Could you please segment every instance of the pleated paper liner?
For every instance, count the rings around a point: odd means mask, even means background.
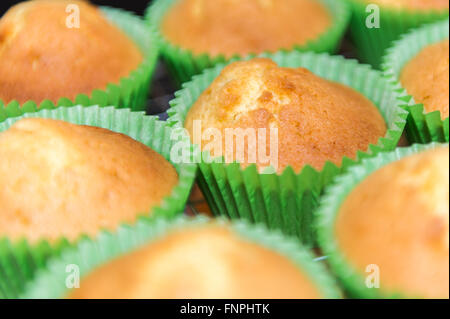
[[[416,144],[411,147],[405,148],[398,148],[394,151],[387,153],[382,153],[373,158],[363,160],[361,164],[353,167],[349,169],[348,173],[338,177],[331,186],[327,188],[317,212],[317,221],[316,226],[318,230],[318,239],[323,252],[328,256],[327,260],[333,271],[338,277],[342,285],[351,297],[360,298],[396,298],[407,297],[400,292],[396,293],[394,292],[388,293],[378,289],[373,289],[367,288],[365,282],[367,274],[361,274],[348,263],[340,252],[334,236],[334,224],[340,207],[346,198],[356,186],[372,173],[388,164],[408,156],[422,152],[431,149],[444,146],[444,144],[433,143],[426,145]]]
[[[170,42],[162,33],[160,26],[168,11],[178,0],[156,0],[147,10],[146,16],[154,31],[158,35],[161,45],[161,53],[175,81],[180,85],[185,82],[190,80],[193,75],[201,73],[205,69],[209,68],[220,63],[224,63],[231,60],[222,55],[215,56],[211,56],[206,53],[197,55],[190,51]],[[350,11],[348,6],[344,1],[328,0],[318,0],[326,6],[333,19],[333,24],[329,29],[316,39],[308,42],[302,45],[296,45],[291,48],[279,48],[286,52],[291,51],[302,51],[325,52],[332,53],[336,51],[345,32],[350,18]],[[237,54],[232,58],[243,58]],[[256,54],[250,54],[251,57]]]
[[[24,117],[37,117],[58,119],[77,124],[82,124],[101,127],[125,134],[155,150],[170,161],[172,147],[177,143],[182,142],[186,145],[190,145],[188,135],[179,135],[176,140],[172,135],[173,130],[154,116],[146,116],[141,112],[132,112],[128,109],[117,109],[113,107],[85,106],[74,106],[72,107],[62,107],[52,110],[43,110],[36,113],[28,113],[21,117],[10,118],[0,124],[0,132],[7,130],[12,124]],[[18,241],[12,241],[0,235],[0,298],[13,298],[18,296],[27,281],[32,278],[36,270],[44,266],[49,257],[57,255],[65,248],[74,244],[63,238],[55,242],[49,242],[44,239],[37,243],[28,243],[26,238]],[[150,219],[160,215],[166,218],[172,218],[183,211],[195,177],[196,165],[171,162],[177,170],[179,181],[170,195],[164,198],[160,205],[148,212],[143,212],[139,219]]]
[[[325,267],[320,261],[316,261],[310,252],[302,248],[298,242],[290,238],[286,238],[279,232],[270,232],[262,225],[254,226],[242,221],[230,223],[220,219],[212,220],[202,216],[198,216],[194,218],[180,217],[170,221],[160,218],[149,221],[139,221],[135,227],[121,227],[116,233],[102,232],[96,240],[82,239],[77,246],[64,252],[61,256],[50,261],[47,268],[40,271],[34,280],[30,282],[22,297],[31,299],[38,298],[53,299],[64,298],[70,290],[66,286],[66,265],[79,265],[81,278],[96,268],[120,256],[130,252],[144,245],[158,240],[176,230],[200,227],[207,227],[212,223],[228,227],[237,235],[243,239],[263,246],[287,258],[297,266],[315,285],[325,298],[340,298],[341,294],[335,283],[334,279],[328,274]]]
[[[344,0],[349,2],[352,10],[352,16],[350,24],[350,32],[359,57],[362,62],[370,64],[376,68],[379,68],[386,49],[390,46],[392,42],[400,37],[400,35],[412,28],[420,27],[423,24],[430,23],[448,18],[449,14],[448,10],[437,11],[435,10],[414,10],[391,8],[379,5],[379,28],[369,28],[366,23],[367,18],[372,23],[371,14],[374,12],[372,7],[368,7],[371,1],[355,0]]]
[[[383,68],[385,76],[400,89],[401,87],[399,80],[403,67],[427,46],[437,43],[449,38],[449,19],[421,27],[410,32],[394,43],[392,47],[387,50],[383,62]],[[408,140],[412,143],[449,142],[449,118],[442,120],[440,111],[426,112],[423,105],[415,103],[413,98],[409,95],[404,106],[409,113],[407,121],[406,130]]]
[[[143,53],[143,61],[136,70],[132,71],[128,76],[121,79],[119,83],[111,83],[107,85],[106,89],[94,89],[90,95],[81,94],[77,95],[73,101],[66,97],[61,97],[56,104],[49,100],[45,100],[39,103],[31,101],[21,104],[16,101],[12,101],[7,104],[0,100],[0,121],[10,117],[20,116],[24,113],[35,112],[41,109],[53,109],[60,106],[65,106],[82,105],[87,106],[91,105],[125,107],[139,111],[145,109],[151,79],[157,60],[159,48],[157,37],[146,24],[142,19],[131,13],[118,9],[106,7],[101,7],[102,12],[104,13],[108,20],[117,26],[131,38],[139,47]],[[94,68],[100,66],[91,66]]]
[[[361,65],[353,60],[347,60],[342,57],[322,54],[292,52],[288,53],[281,52],[271,55],[266,53],[262,56],[270,58],[282,67],[304,67],[320,76],[352,87],[364,95],[377,105],[387,124],[388,129],[385,136],[379,139],[377,145],[370,145],[366,151],[359,151],[355,160],[345,157],[339,167],[328,161],[320,172],[309,166],[304,167],[298,175],[290,166],[280,174],[259,174],[255,165],[242,169],[238,163],[225,164],[205,161],[206,153],[199,165],[198,183],[214,214],[234,219],[243,218],[255,223],[260,222],[265,223],[270,229],[281,228],[286,234],[296,236],[307,245],[314,244],[314,234],[311,224],[314,209],[317,205],[317,201],[324,187],[330,183],[332,179],[363,158],[374,156],[380,152],[394,149],[401,136],[406,122],[407,112],[400,107],[403,93],[395,90],[378,71],[372,70],[368,65]],[[172,126],[183,126],[188,111],[201,94],[220,73],[224,66],[223,64],[207,70],[202,74],[194,77],[192,81],[183,85],[183,89],[177,92],[169,110],[169,121]]]

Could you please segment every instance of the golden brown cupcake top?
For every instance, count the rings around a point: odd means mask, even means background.
[[[370,143],[377,143],[379,138],[385,135],[386,125],[377,108],[366,98],[358,92],[348,87],[322,78],[303,68],[290,68],[278,67],[272,60],[259,58],[248,61],[235,62],[224,68],[222,72],[202,94],[189,111],[184,125],[189,132],[194,143],[195,130],[194,121],[200,120],[203,132],[210,128],[220,129],[224,140],[226,128],[266,128],[266,146],[258,141],[255,145],[267,154],[274,154],[270,141],[270,128],[278,128],[278,172],[290,164],[298,173],[307,163],[320,170],[327,160],[340,166],[343,156],[355,158],[357,150],[366,151]],[[223,148],[208,149],[212,140],[207,134],[203,134],[202,148],[210,150],[213,156],[225,155],[229,160],[237,156],[236,147],[226,149],[226,144],[223,140]],[[259,169],[268,166],[268,162],[259,161],[262,157],[256,156]],[[248,147],[245,147],[245,161],[240,161],[245,167],[248,163]]]
[[[6,103],[16,99],[20,103],[32,100],[38,103],[45,99],[57,102],[59,98],[66,97],[73,100],[77,95],[83,93],[89,95],[95,89],[105,89],[107,84],[112,83],[118,84],[120,79],[136,69],[143,59],[142,54],[137,46],[120,30],[109,22],[98,9],[84,1],[70,0],[36,0],[21,3],[11,8],[0,20],[0,100]],[[70,11],[66,12],[67,5],[77,5],[79,9],[80,28],[69,28],[65,22],[74,22],[69,16],[75,12]]]
[[[377,4],[383,6],[395,8],[401,8],[417,10],[428,10],[432,9],[437,10],[444,10],[449,8],[449,0],[362,0],[365,2],[373,4]]]
[[[101,228],[113,229],[123,222],[134,222],[138,215],[147,213],[172,191],[178,180],[175,168],[160,155],[148,147],[122,134],[96,127],[74,125],[66,122],[47,119],[22,119],[0,134],[0,221],[0,238],[5,236],[14,240],[24,237],[33,242],[43,238],[52,241],[64,236],[71,240],[77,239],[80,234],[96,235]]]
[[[245,55],[251,53],[260,53],[264,51],[276,51],[282,48],[289,49],[296,45],[304,45],[307,41],[316,39],[331,26],[332,18],[327,9],[320,2],[313,0],[204,0],[179,0],[167,13],[162,23],[162,32],[167,39],[174,44],[190,50],[196,54],[207,53],[213,56],[222,54],[229,58],[235,54]]]
[[[320,298],[321,294],[313,282],[295,265],[287,258],[262,246],[242,238],[231,231],[228,227],[210,224],[210,226],[196,227],[173,231],[162,238],[148,244],[138,250],[120,257],[98,268],[81,280],[80,288],[72,290],[68,297],[77,299],[104,298],[123,298],[127,299],[154,298],[228,298],[232,299],[239,298]]]
[[[449,41],[448,39],[441,42],[428,46],[421,50],[419,54],[406,64],[401,73],[400,80],[403,86],[414,98],[415,102],[423,104],[426,112],[440,111],[442,120],[449,117]]]
[[[339,210],[335,227],[335,234],[339,249],[344,255],[345,259],[363,275],[368,265],[374,264],[379,267],[380,281],[380,289],[385,292],[400,293],[407,296],[431,298],[449,298],[449,147],[444,147],[411,156],[390,164],[373,173],[352,191]]]

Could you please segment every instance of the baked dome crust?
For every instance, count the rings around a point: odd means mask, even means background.
[[[287,68],[279,67],[270,59],[257,58],[247,61],[241,61],[229,64],[203,93],[190,109],[184,124],[194,143],[195,133],[194,121],[200,120],[203,132],[210,128],[216,128],[223,132],[228,128],[267,128],[266,154],[270,154],[269,128],[278,128],[278,171],[281,172],[286,166],[291,165],[297,173],[308,164],[320,170],[327,160],[340,165],[344,155],[354,159],[358,150],[366,151],[371,143],[376,144],[379,138],[384,136],[387,128],[384,120],[375,105],[360,93],[346,86],[319,77],[304,68]],[[220,152],[212,151],[214,157],[224,155],[228,158],[235,158],[235,149]],[[248,166],[248,148],[245,147],[245,161],[241,161],[243,166]],[[203,135],[202,148],[205,149],[210,139]],[[257,161],[257,166],[261,169],[269,164]],[[221,136],[225,138],[225,132]]]
[[[207,226],[189,228],[173,231],[162,238],[156,240],[135,251],[122,256],[96,269],[81,280],[80,289],[73,289],[67,297],[76,299],[105,298],[119,299],[160,298],[178,299],[205,298],[257,299],[262,298],[320,298],[321,294],[308,277],[295,265],[285,257],[264,247],[246,240],[233,233],[228,227],[211,224]]]
[[[138,47],[119,29],[108,21],[97,8],[83,1],[71,0],[37,0],[24,2],[12,7],[0,20],[0,99],[5,103],[15,100],[22,104],[29,100],[33,100],[38,104],[47,98],[55,103],[61,98],[75,99],[78,94],[90,95],[94,89],[105,89],[108,83],[119,83],[120,79],[129,75],[131,71],[135,70],[143,60],[143,56]],[[80,28],[67,28],[66,21],[70,14],[65,10],[69,4],[78,6],[80,11]]]
[[[204,0],[180,0],[170,8],[161,25],[162,32],[169,41],[196,54],[206,53],[213,56],[222,54],[229,58],[235,54],[246,55],[250,53],[260,53],[266,51],[276,51],[283,48],[290,49],[295,45],[301,45],[310,40],[314,40],[328,29],[332,23],[332,18],[326,7],[317,1],[309,0],[216,0],[212,1]]]
[[[102,128],[76,125],[61,121],[46,119],[22,119],[0,134],[0,200],[2,207],[0,211],[0,237],[7,237],[13,240],[25,238],[31,242],[35,242],[43,238],[50,241],[56,240],[63,236],[74,241],[82,234],[94,236],[102,229],[112,230],[121,224],[134,222],[139,215],[150,212],[151,208],[159,205],[164,197],[169,195],[178,182],[178,176],[174,167],[161,155],[144,145],[125,135],[113,132]]]
[[[414,98],[415,102],[423,104],[426,112],[440,111],[442,120],[449,117],[449,39],[428,46],[423,49],[410,61],[406,64],[401,73],[400,80],[402,85]]]

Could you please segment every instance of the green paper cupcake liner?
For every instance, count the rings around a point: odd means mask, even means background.
[[[162,33],[160,26],[167,12],[177,0],[156,0],[147,10],[146,17],[155,33],[157,34],[161,44],[161,54],[167,65],[171,73],[178,85],[190,80],[193,75],[201,73],[205,69],[209,68],[218,64],[227,62],[231,60],[222,55],[215,56],[211,56],[206,53],[197,55],[188,50],[171,43]],[[291,48],[280,48],[280,51],[306,51],[334,53],[337,49],[344,34],[350,19],[350,11],[347,3],[341,1],[331,0],[318,0],[328,8],[333,20],[332,26],[317,39],[310,41],[303,45],[296,45]],[[243,58],[237,54],[232,58]],[[248,56],[254,56],[257,54],[251,54]]]
[[[117,26],[131,38],[139,47],[143,53],[143,61],[136,70],[132,71],[128,76],[121,79],[119,83],[111,83],[103,90],[97,89],[92,91],[90,95],[82,94],[77,95],[73,101],[66,97],[62,97],[55,103],[49,100],[45,100],[40,103],[33,101],[28,101],[22,104],[13,100],[7,104],[0,100],[0,121],[10,117],[20,116],[25,113],[35,112],[41,109],[53,109],[60,106],[85,105],[114,106],[120,108],[130,108],[137,111],[145,110],[151,79],[157,61],[159,48],[157,37],[146,24],[142,19],[131,13],[118,9],[107,7],[100,7],[107,19]]]
[[[405,65],[418,54],[425,47],[449,38],[449,19],[425,26],[408,33],[399,40],[395,42],[393,46],[387,50],[387,54],[383,59],[383,63],[382,68],[386,77],[399,88],[401,88],[399,81],[401,72]],[[409,142],[414,143],[449,142],[449,118],[442,120],[440,111],[436,111],[427,113],[422,104],[415,104],[413,97],[409,96],[406,100],[404,107],[409,113],[406,126],[406,131]]]
[[[80,266],[80,276],[82,277],[97,267],[138,248],[162,238],[169,233],[176,230],[211,225],[211,220],[205,217],[199,216],[192,219],[185,217],[180,217],[171,221],[159,218],[152,221],[140,221],[134,228],[122,227],[114,234],[106,232],[101,233],[97,240],[84,239],[74,248],[67,251],[60,257],[49,262],[47,268],[40,271],[34,280],[30,282],[22,297],[30,299],[38,298],[51,299],[63,298],[69,292],[65,284],[67,275],[66,266],[73,264]],[[246,240],[259,244],[288,258],[310,278],[325,298],[340,298],[341,296],[333,278],[329,276],[323,264],[319,261],[315,260],[312,254],[305,250],[294,240],[284,237],[278,232],[270,232],[262,226],[255,226],[242,222],[228,224],[225,220],[214,220],[214,224],[228,225],[234,233]]]
[[[381,60],[386,50],[391,44],[391,42],[399,38],[401,34],[412,28],[420,27],[423,24],[430,23],[447,18],[450,15],[448,10],[439,11],[433,10],[424,11],[392,8],[380,5],[380,28],[368,28],[366,25],[366,20],[370,15],[372,11],[366,12],[366,8],[371,3],[360,0],[344,0],[349,2],[353,13],[350,24],[350,32],[359,57],[362,62],[369,63],[376,68],[380,67]]]
[[[317,215],[316,225],[318,232],[318,240],[324,254],[326,254],[328,263],[346,291],[351,297],[358,298],[383,299],[388,298],[401,298],[406,296],[399,292],[395,292],[387,293],[375,288],[367,288],[365,284],[365,276],[359,272],[347,262],[342,254],[340,254],[338,246],[334,237],[333,227],[340,207],[346,198],[356,186],[372,173],[388,164],[417,153],[444,146],[446,144],[433,143],[426,145],[416,144],[411,147],[405,148],[397,148],[394,152],[382,153],[373,158],[363,160],[361,164],[350,169],[347,174],[338,177],[331,186],[327,188],[325,194],[322,199],[320,206],[316,213]]]
[[[394,149],[402,134],[406,122],[407,112],[400,107],[403,93],[395,90],[385,79],[380,72],[373,70],[368,65],[361,65],[353,60],[347,60],[342,57],[323,54],[291,52],[287,53],[280,52],[272,55],[268,54],[261,55],[270,58],[282,67],[304,67],[320,76],[352,87],[366,96],[378,107],[386,122],[388,129],[385,136],[379,139],[377,145],[370,145],[366,152],[359,151],[355,160],[344,157],[340,167],[330,162],[326,163],[320,172],[308,165],[297,175],[291,167],[286,168],[281,174],[259,174],[254,164],[244,169],[237,163],[224,164],[220,163],[208,163],[203,155],[202,161],[199,165],[198,183],[214,215],[226,216],[233,219],[243,218],[256,223],[264,223],[271,229],[281,229],[286,234],[296,236],[307,245],[313,245],[315,236],[311,224],[313,217],[312,213],[324,187],[330,183],[335,176],[343,172],[349,167],[364,158],[374,156],[380,152]],[[170,102],[171,107],[168,111],[170,125],[182,127],[188,111],[201,94],[221,72],[225,65],[219,65],[214,68],[207,70],[202,74],[194,77],[192,81],[183,85],[183,89],[175,93],[175,99]]]
[[[52,110],[42,110],[36,113],[28,113],[21,117],[10,118],[0,124],[0,132],[7,130],[11,125],[22,118],[37,117],[58,119],[77,124],[82,124],[101,127],[125,134],[155,150],[170,161],[171,149],[175,143],[182,142],[186,145],[190,145],[188,135],[178,135],[178,140],[172,136],[173,130],[154,116],[146,116],[141,112],[132,112],[128,109],[117,109],[113,107],[85,106],[75,106],[73,107],[63,107]],[[36,243],[28,243],[25,238],[14,242],[0,235],[0,298],[15,298],[23,289],[26,282],[32,278],[36,270],[43,267],[49,258],[58,254],[64,249],[74,244],[63,238],[53,243],[48,242],[44,239]],[[166,218],[173,218],[183,210],[196,175],[196,164],[178,164],[172,162],[178,173],[179,181],[170,195],[163,199],[160,205],[148,212],[144,212],[138,219],[151,219],[157,216],[162,216]]]

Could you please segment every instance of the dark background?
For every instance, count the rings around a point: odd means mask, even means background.
[[[144,12],[147,6],[152,0],[95,0],[91,0],[90,2],[99,5],[105,5],[124,9],[129,10],[142,15]],[[22,1],[4,0],[0,0],[0,16],[11,6]]]

